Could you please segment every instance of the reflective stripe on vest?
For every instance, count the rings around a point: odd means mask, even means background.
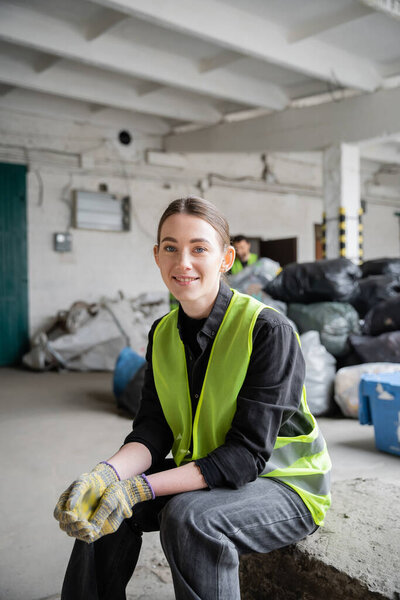
[[[235,291],[216,335],[211,351],[196,412],[193,419],[184,345],[181,341],[177,327],[178,310],[173,310],[160,321],[154,332],[152,361],[155,385],[164,414],[174,436],[172,454],[177,465],[205,456],[224,443],[236,411],[236,401],[246,375],[252,349],[253,329],[260,311],[267,307],[258,300]],[[325,513],[330,504],[329,485],[329,474],[331,465],[325,442],[307,406],[304,387],[300,409],[309,424],[309,432],[291,437],[278,437],[271,455],[261,476],[277,478],[297,491],[309,509],[316,523],[322,525]]]

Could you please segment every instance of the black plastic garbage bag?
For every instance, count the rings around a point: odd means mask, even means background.
[[[309,303],[313,302],[334,301],[348,302],[356,292],[358,281],[362,275],[358,266],[346,258],[329,260],[323,260],[306,263],[292,263],[286,266],[276,278],[266,284],[265,291],[274,298],[288,302]]]
[[[378,275],[370,276],[359,281],[358,290],[356,295],[350,303],[355,307],[361,318],[363,318],[367,313],[370,310],[380,303],[400,293],[400,276],[392,274],[385,275]]]
[[[367,335],[375,336],[384,333],[392,331],[400,330],[400,293],[394,297],[380,303],[370,310],[365,317],[364,323],[362,327],[362,332]]]
[[[336,357],[343,356],[350,352],[350,347],[348,343],[348,336],[352,333],[359,333],[359,319],[356,310],[349,303],[329,302],[307,304],[292,303],[288,305],[288,317],[295,322],[301,334],[307,331],[314,330],[319,332],[321,342],[329,353]]]
[[[363,336],[351,335],[349,339],[351,344],[363,363],[381,362],[400,363],[400,331],[393,331],[391,332],[382,334],[378,336]]]
[[[400,258],[378,258],[380,259],[375,259],[364,262],[361,266],[362,277],[364,278],[372,275],[395,274],[400,275]]]

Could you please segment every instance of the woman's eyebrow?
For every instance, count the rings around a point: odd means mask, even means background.
[[[209,240],[208,240],[205,238],[194,238],[188,241],[191,243],[206,243],[210,244]],[[165,236],[161,241],[161,243],[168,241],[172,242],[177,243],[177,240],[174,238],[169,236]]]
[[[197,243],[201,242],[202,243],[206,243],[210,244],[210,242],[205,238],[195,238],[190,240],[190,243]]]

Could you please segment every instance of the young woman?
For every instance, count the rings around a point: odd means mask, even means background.
[[[231,268],[235,255],[226,221],[213,204],[200,198],[190,197],[173,201],[161,216],[154,256],[164,282],[180,306],[153,324],[149,337],[146,374],[141,409],[131,432],[119,452],[81,477],[63,493],[54,512],[62,529],[77,538],[65,578],[61,600],[122,600],[139,555],[142,532],[160,529],[161,540],[171,571],[177,600],[240,600],[238,569],[240,553],[269,552],[305,537],[321,525],[330,503],[329,484],[330,461],[324,440],[306,404],[303,382],[305,369],[298,339],[285,317],[252,298],[231,290],[220,277]],[[164,458],[172,451],[173,460]]]

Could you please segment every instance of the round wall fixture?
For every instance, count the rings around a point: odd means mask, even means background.
[[[123,130],[119,132],[118,137],[119,140],[121,144],[125,145],[129,145],[130,144],[132,140],[132,136],[131,135],[128,131],[124,130]]]

